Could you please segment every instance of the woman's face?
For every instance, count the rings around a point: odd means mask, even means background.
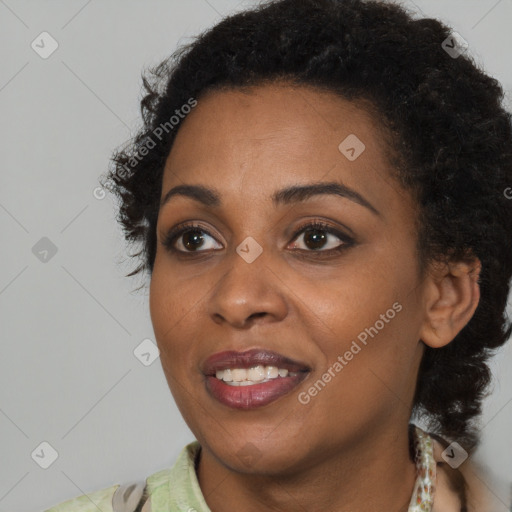
[[[408,422],[422,348],[419,341],[424,302],[416,249],[415,208],[410,197],[393,178],[380,131],[368,113],[329,93],[281,85],[254,87],[248,94],[237,90],[214,92],[202,98],[181,125],[164,170],[162,200],[173,187],[191,185],[211,190],[208,194],[174,193],[160,209],[157,226],[158,245],[150,289],[150,311],[164,372],[178,407],[196,438],[220,463],[237,471],[283,472],[311,465],[327,456],[359,447],[378,432],[392,432]],[[196,226],[163,245],[170,230],[186,222]],[[299,189],[324,183],[339,184],[312,195]],[[208,358],[224,351],[246,352],[256,357]],[[297,371],[297,376],[275,377],[274,366]],[[265,351],[276,353],[297,363],[275,360]],[[227,367],[226,382],[211,374]],[[248,378],[253,382],[238,386],[228,379]],[[306,228],[316,220],[326,226]],[[296,187],[300,190],[278,194],[282,190]],[[261,367],[243,373],[240,368]]]

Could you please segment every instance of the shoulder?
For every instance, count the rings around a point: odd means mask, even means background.
[[[442,456],[445,447],[438,440],[434,439],[434,457],[437,463],[437,481],[435,493],[433,512],[458,512],[462,511],[473,512],[508,512],[512,509],[494,494],[486,484],[492,481],[495,477],[491,473],[468,459],[459,466],[452,468]]]
[[[46,512],[96,512],[100,510],[103,512],[134,512],[138,509],[142,512],[139,506],[142,499],[148,497],[146,481],[138,481],[123,485],[118,484],[93,492],[82,495],[63,502],[45,511]],[[147,512],[147,507],[144,511]]]
[[[159,470],[143,480],[127,483],[123,485],[118,484],[93,492],[81,495],[58,504],[43,512],[98,512],[99,509],[103,512],[151,512],[151,503],[156,503],[155,509],[167,504],[169,497],[170,481],[187,485],[186,477],[189,473],[189,468],[193,466],[195,457],[200,446],[196,441],[184,447],[173,467]]]

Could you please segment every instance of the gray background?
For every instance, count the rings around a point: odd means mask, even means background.
[[[126,140],[137,128],[141,70],[169,55],[181,43],[220,20],[222,16],[256,3],[231,0],[73,1],[0,0],[0,44],[2,55],[0,74],[1,141],[0,222],[2,236],[0,275],[0,329],[2,344],[0,367],[0,511],[40,510],[70,498],[118,483],[143,478],[160,469],[171,466],[182,447],[193,439],[173,402],[158,359],[147,367],[134,356],[133,350],[145,339],[154,340],[148,309],[147,288],[131,293],[142,281],[122,277],[134,267],[127,257],[111,197],[98,195],[98,177],[106,170],[111,150]],[[511,92],[512,0],[417,1],[404,3],[419,12],[445,20],[469,42],[470,52]],[[493,361],[494,381],[492,395],[486,400],[483,420],[483,444],[476,456],[500,477],[486,483],[505,500],[512,477],[510,428],[512,424],[512,374],[504,372],[512,363],[512,351],[509,345]],[[49,32],[60,46],[48,59],[42,59],[30,46],[43,30]],[[57,247],[55,255],[34,254],[33,247],[45,236]],[[45,470],[39,464],[49,461],[50,451],[39,445],[46,440],[58,453],[58,458]]]

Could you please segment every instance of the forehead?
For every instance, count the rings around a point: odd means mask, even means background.
[[[313,88],[283,84],[274,84],[252,87],[244,90],[236,89],[209,92],[198,100],[198,104],[181,124],[164,169],[162,195],[173,186],[183,184],[202,184],[216,188],[227,196],[242,199],[268,201],[274,191],[290,185],[335,180],[354,188],[363,189],[368,199],[378,203],[384,183],[398,186],[391,177],[392,170],[389,166],[382,129],[367,110],[332,93]]]

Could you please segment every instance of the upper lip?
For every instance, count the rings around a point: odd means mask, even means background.
[[[207,376],[215,375],[217,370],[223,370],[229,368],[243,368],[247,369],[257,365],[270,366],[275,366],[279,368],[287,369],[291,372],[308,371],[310,370],[307,364],[297,361],[273,351],[255,348],[243,352],[231,351],[225,351],[216,353],[208,357],[202,365],[202,373]]]

